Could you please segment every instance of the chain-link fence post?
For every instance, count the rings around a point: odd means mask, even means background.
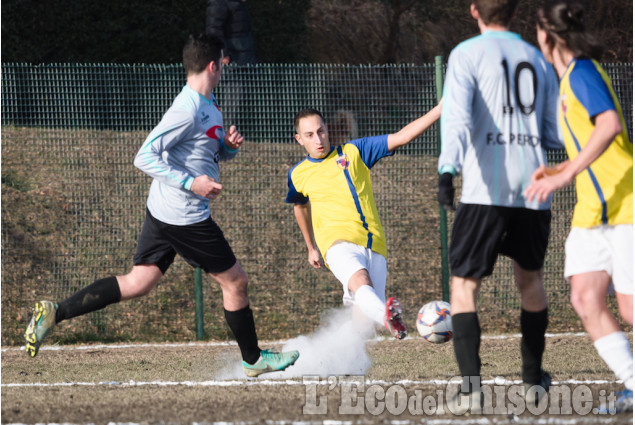
[[[195,310],[196,332],[196,337],[198,341],[203,340],[204,336],[204,313],[203,302],[202,279],[202,269],[197,267],[195,270]]]
[[[441,274],[442,294],[443,300],[449,302],[449,276],[448,253],[447,215],[443,206],[439,205],[440,211],[441,264],[442,266]],[[435,69],[436,89],[437,103],[442,100],[443,92],[443,83],[444,79],[443,70],[443,56],[435,56]],[[437,132],[437,156],[440,155],[441,149],[441,133],[439,129]],[[440,124],[436,125],[440,128]]]

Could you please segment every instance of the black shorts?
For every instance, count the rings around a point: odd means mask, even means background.
[[[236,263],[236,259],[230,246],[219,227],[210,217],[202,222],[189,225],[174,225],[163,223],[152,216],[149,211],[146,211],[146,218],[139,239],[136,253],[134,257],[134,264],[156,264],[164,275],[172,263],[177,253],[184,258],[186,262],[195,267],[199,267],[208,273],[218,273],[228,270]]]
[[[502,254],[513,259],[525,270],[534,271],[543,267],[549,237],[551,216],[551,210],[536,210],[485,205],[467,204],[458,204],[452,231],[449,257],[452,276],[475,278],[479,279],[491,275],[498,255]]]

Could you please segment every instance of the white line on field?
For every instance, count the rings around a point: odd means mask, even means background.
[[[510,419],[501,421],[501,418],[490,418],[486,417],[472,418],[442,418],[436,419],[427,418],[419,420],[392,420],[385,423],[392,425],[413,425],[417,424],[434,425],[491,425],[512,423],[522,425],[550,424],[548,425],[610,424],[614,423],[615,417],[605,418],[594,416],[590,417],[582,417],[578,416],[571,418],[567,418],[551,416],[544,418],[529,416],[525,417],[521,416],[514,416]],[[231,422],[192,422],[196,425],[256,425],[264,423],[268,424],[291,425],[349,425],[364,424],[369,423],[363,420],[341,420],[325,419],[312,421],[284,420],[247,421]],[[147,422],[135,423],[137,422],[109,422],[108,425],[141,425]],[[64,423],[50,423],[47,425],[80,425],[66,422]],[[27,425],[22,423],[9,423],[6,425]]]
[[[325,385],[331,385],[327,379],[312,379],[307,381],[292,379],[281,380],[253,379],[243,380],[218,380],[196,381],[151,381],[147,382],[127,381],[77,382],[39,383],[5,383],[0,386],[6,388],[33,387],[96,387],[100,386],[131,387],[153,386],[166,387],[182,386],[187,387],[225,387],[248,386],[299,386],[308,384]],[[387,386],[394,385],[408,386],[413,385],[424,385],[445,386],[451,383],[459,383],[459,380],[445,380],[441,379],[423,380],[406,380],[390,381],[365,379],[364,384],[369,386],[374,385],[383,385]],[[576,385],[580,384],[593,385],[618,384],[623,381],[605,380],[571,380],[553,381],[551,385]],[[481,381],[486,385],[516,385],[521,384],[522,380],[506,380],[502,378]]]
[[[91,350],[102,349],[119,349],[142,348],[152,348],[150,347],[163,348],[204,347],[237,346],[236,341],[211,341],[207,342],[171,343],[145,343],[123,344],[100,344],[76,346],[71,346],[49,345],[41,347],[39,351]],[[544,336],[548,338],[561,337],[577,337],[588,335],[584,332],[573,333],[570,332],[566,333],[548,333]],[[503,339],[520,338],[522,334],[505,334],[501,335],[484,335],[480,339]],[[277,341],[264,341],[260,345],[284,345],[289,340],[279,340]],[[25,346],[13,347],[2,348],[1,352],[18,351],[25,351]],[[393,338],[386,337],[377,337],[369,342],[375,342],[389,340]],[[405,340],[414,339],[420,339],[417,337],[408,336]]]

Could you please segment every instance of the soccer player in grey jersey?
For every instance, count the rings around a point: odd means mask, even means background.
[[[442,146],[438,167],[440,175],[438,197],[445,209],[454,210],[453,175],[463,173],[463,185],[452,231],[449,257],[451,269],[451,301],[455,354],[464,383],[460,391],[476,404],[481,400],[479,347],[481,330],[477,314],[477,299],[482,277],[491,276],[498,254],[512,257],[516,284],[521,295],[522,373],[528,403],[537,401],[537,389],[548,389],[550,378],[541,368],[547,317],[547,305],[542,273],[550,225],[550,198],[546,202],[530,201],[523,197],[523,191],[531,182],[532,172],[546,162],[545,148],[563,148],[557,125],[557,107],[558,85],[554,71],[539,51],[508,29],[519,0],[474,0],[470,8],[472,16],[477,21],[481,34],[456,46],[450,54],[444,88],[441,124]],[[449,400],[449,408],[460,399]]]
[[[221,193],[223,187],[219,182],[219,161],[233,159],[243,142],[243,137],[233,125],[225,133],[222,115],[212,91],[219,83],[222,72],[222,41],[210,35],[190,36],[183,50],[183,62],[187,75],[187,83],[163,117],[144,142],[134,161],[135,166],[153,178],[148,197],[146,217],[139,239],[132,270],[126,275],[100,279],[60,302],[40,301],[36,303],[33,316],[25,334],[27,354],[35,358],[43,340],[55,325],[61,321],[101,309],[113,303],[145,295],[155,287],[178,253],[192,266],[202,268],[219,283],[222,291],[225,317],[241,351],[245,374],[254,377],[267,372],[282,370],[295,362],[299,355],[297,351],[281,353],[259,349],[254,321],[247,294],[247,275],[237,261],[221,230],[210,216],[209,202]]]

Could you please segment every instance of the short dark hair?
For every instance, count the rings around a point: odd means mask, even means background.
[[[603,52],[603,47],[600,41],[587,31],[584,12],[584,7],[576,1],[566,0],[548,0],[537,10],[537,22],[539,27],[543,30],[547,32],[547,42],[552,49],[559,41],[565,44],[566,48],[572,51],[575,57],[588,57],[599,61]]]
[[[299,123],[300,119],[315,115],[319,116],[322,120],[324,123],[324,118],[320,112],[316,109],[311,108],[307,108],[300,111],[295,115],[294,122],[294,128],[296,133],[298,133],[298,131]]]
[[[215,36],[207,34],[194,34],[189,36],[187,41],[183,49],[183,65],[188,75],[193,74],[198,74],[203,71],[208,64],[213,61],[219,63],[224,45],[223,41]]]
[[[501,25],[506,27],[510,24],[515,11],[520,0],[472,0],[477,10],[482,21],[487,25]]]

